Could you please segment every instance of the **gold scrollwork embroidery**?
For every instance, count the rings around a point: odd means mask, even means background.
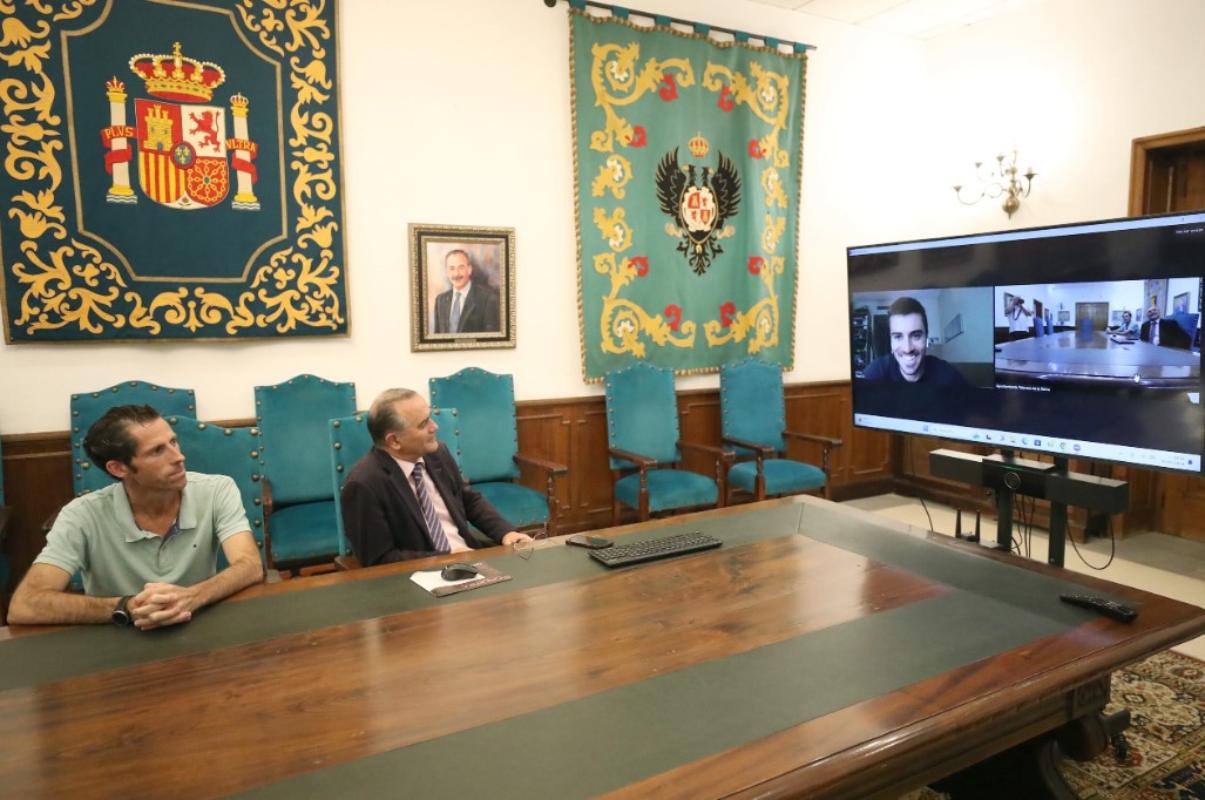
[[[598,174],[591,185],[592,196],[601,198],[608,190],[615,199],[624,199],[626,192],[625,188],[632,178],[632,169],[630,161],[622,155],[612,154],[606,158],[605,163],[599,166]]]
[[[0,102],[4,116],[0,126],[7,139],[4,166],[8,176],[24,186],[10,201],[9,218],[18,219],[20,260],[6,266],[23,290],[13,324],[29,334],[67,328],[98,336],[136,328],[156,336],[167,326],[193,332],[220,324],[229,337],[245,331],[287,333],[303,328],[335,330],[345,321],[340,292],[343,269],[333,245],[339,217],[332,145],[335,128],[333,113],[327,110],[335,86],[328,76],[328,43],[331,37],[325,0],[237,0],[237,19],[269,50],[288,60],[288,82],[293,94],[288,116],[292,134],[287,139],[292,198],[299,212],[291,224],[295,239],[262,255],[249,285],[234,297],[199,287],[176,287],[147,298],[129,288],[120,270],[92,247],[68,236],[65,211],[57,196],[63,180],[62,155],[65,133],[61,117],[52,113],[57,89],[45,66],[54,54],[51,23],[74,19],[97,0],[72,0],[56,8],[38,0],[27,0],[26,5],[44,18],[28,25],[17,17],[14,2],[0,0],[0,59],[10,67],[24,69],[28,77],[0,79]]]
[[[704,335],[710,347],[748,340],[747,346],[749,354],[754,354],[764,349],[778,345],[779,315],[778,296],[776,292],[776,278],[782,275],[785,267],[785,259],[781,256],[773,256],[763,263],[758,274],[768,294],[744,311],[737,311],[726,328],[720,320],[709,320],[704,325]]]
[[[620,252],[628,248],[632,241],[632,230],[626,219],[626,210],[622,207],[617,208],[609,215],[603,208],[595,207],[593,211],[593,220],[596,226],[612,251]]]
[[[660,315],[651,315],[635,302],[619,297],[620,290],[637,277],[637,269],[630,258],[617,261],[615,253],[605,253],[594,256],[594,271],[610,277],[611,289],[603,299],[603,306],[600,318],[601,348],[604,352],[620,355],[630,354],[638,358],[646,357],[646,346],[639,336],[642,334],[659,346],[669,345],[681,348],[693,348],[696,335],[696,324],[692,321],[681,322],[676,330]]]
[[[785,130],[790,117],[791,80],[785,75],[766,69],[754,61],[748,67],[748,76],[723,65],[708,63],[703,72],[702,87],[731,99],[732,107],[741,106],[772,127],[765,135],[756,140],[757,148],[768,164],[759,177],[766,207],[785,209],[790,201],[781,183],[779,171],[790,164],[790,154],[780,146],[780,136]],[[747,340],[747,350],[751,355],[777,344],[780,312],[776,278],[784,273],[785,260],[782,256],[768,255],[757,273],[768,294],[748,308],[729,314],[727,326],[721,319],[708,320],[704,325],[704,336],[711,347]],[[785,231],[786,217],[766,213],[760,236],[761,248],[769,255],[776,250]]]
[[[600,152],[614,152],[616,142],[625,147],[633,141],[634,127],[616,111],[614,107],[623,107],[634,103],[650,91],[656,90],[667,74],[672,74],[678,87],[694,86],[693,70],[688,60],[679,58],[662,60],[650,59],[637,72],[637,62],[639,58],[639,45],[634,42],[626,45],[610,43],[595,44],[592,49],[591,79],[595,96],[595,103],[603,109],[605,116],[605,128],[591,133],[591,149]]]

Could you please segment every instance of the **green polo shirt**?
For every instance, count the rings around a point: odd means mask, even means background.
[[[123,484],[117,483],[75,499],[62,508],[35,563],[50,564],[72,574],[81,571],[86,594],[99,597],[134,595],[143,590],[145,583],[160,582],[189,587],[216,574],[216,559],[221,543],[232,535],[251,530],[235,482],[227,476],[188,472],[178,517],[178,530],[165,537],[141,530],[136,524]]]

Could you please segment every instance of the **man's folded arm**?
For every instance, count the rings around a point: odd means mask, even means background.
[[[259,549],[251,532],[247,530],[231,535],[220,543],[229,565],[223,570],[212,577],[196,585],[199,602],[197,608],[216,602],[246,587],[259,582],[263,579],[264,573]]]
[[[120,598],[115,597],[94,597],[65,591],[72,574],[61,567],[45,563],[35,563],[30,568],[13,595],[8,612],[8,624],[76,624],[108,622]]]

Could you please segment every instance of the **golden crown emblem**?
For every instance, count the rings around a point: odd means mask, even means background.
[[[182,54],[180,42],[174,42],[172,55],[142,53],[134,55],[130,60],[129,65],[132,71],[144,80],[148,94],[155,97],[183,102],[208,101],[212,99],[213,91],[225,81],[225,74],[221,67],[211,62],[198,60]]]
[[[703,158],[709,153],[709,144],[708,140],[704,138],[702,134],[699,133],[688,141],[688,147],[692,155],[697,158]]]

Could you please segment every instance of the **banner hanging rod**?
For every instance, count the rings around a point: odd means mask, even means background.
[[[660,25],[668,25],[672,23],[690,27],[697,33],[705,34],[711,31],[716,31],[731,34],[737,42],[745,42],[751,38],[761,40],[769,47],[776,48],[780,45],[788,46],[796,52],[801,52],[819,49],[814,45],[717,26],[690,20],[642,11],[634,8],[607,4],[590,0],[565,0],[570,6],[578,8],[591,7],[606,11],[619,18],[626,18],[632,14],[650,19]],[[558,0],[543,0],[544,5],[552,9],[557,5]]]

